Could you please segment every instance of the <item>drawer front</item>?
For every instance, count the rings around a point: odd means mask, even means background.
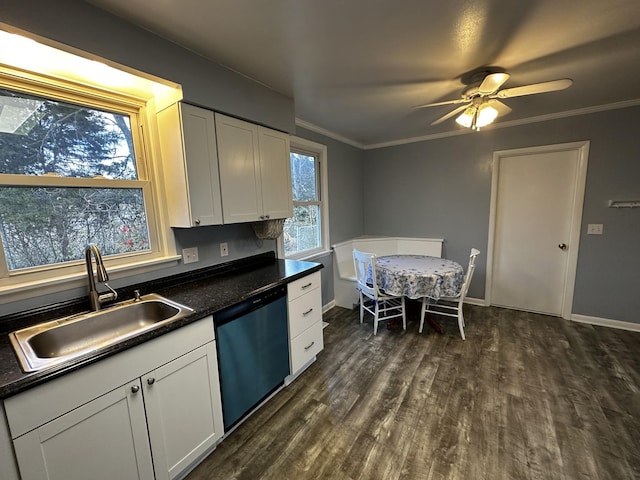
[[[318,322],[292,340],[291,345],[291,373],[294,374],[323,349],[323,337],[322,322]]]
[[[321,277],[319,271],[312,274],[290,283],[287,286],[287,295],[289,301],[293,300],[308,292],[320,287],[321,283]]]
[[[289,324],[289,333],[291,340],[315,323],[320,322],[322,318],[322,308],[320,290],[314,290],[289,302],[288,308]]]

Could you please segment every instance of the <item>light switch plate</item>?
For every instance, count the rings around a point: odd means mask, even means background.
[[[603,224],[588,224],[587,234],[592,235],[602,235],[603,233]]]
[[[194,263],[199,261],[198,254],[198,249],[197,247],[194,247],[190,248],[186,248],[182,250],[183,263],[185,264]]]

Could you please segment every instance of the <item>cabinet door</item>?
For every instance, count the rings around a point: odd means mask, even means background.
[[[214,115],[212,111],[181,103],[182,124],[189,190],[188,191],[192,221],[194,225],[215,225],[222,224],[222,213],[220,184]]]
[[[195,460],[213,447],[223,434],[223,426],[215,342],[211,342],[165,365],[142,377],[144,391],[148,425],[155,471],[157,480],[174,478],[183,471]]]
[[[293,211],[290,157],[290,139],[288,134],[261,127],[259,129],[260,163],[262,184],[263,214],[272,219],[293,217]]]
[[[215,114],[217,136],[224,223],[235,223],[255,221],[260,219],[263,214],[261,179],[258,148],[258,126],[253,124],[222,115]]]
[[[222,210],[220,184],[214,115],[212,111],[180,103],[159,112],[157,118],[159,131],[168,208],[171,226],[178,227],[185,227],[222,224]]]
[[[74,480],[153,479],[154,476],[146,426],[143,397],[140,382],[137,380],[110,392],[50,422],[15,439],[14,446],[22,480]]]

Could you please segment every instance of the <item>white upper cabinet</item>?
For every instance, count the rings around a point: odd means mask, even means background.
[[[184,227],[218,225],[223,223],[214,112],[182,103],[177,103],[158,113],[157,117],[170,222],[171,227]]]
[[[290,159],[290,139],[289,135],[259,126],[260,166],[262,186],[263,213],[268,218],[288,218],[293,216],[292,186]]]
[[[293,216],[290,163],[289,156],[290,141],[287,134],[273,130],[220,114],[215,115],[224,223],[236,223],[289,217]]]

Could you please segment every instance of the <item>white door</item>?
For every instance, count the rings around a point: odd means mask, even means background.
[[[218,225],[223,223],[217,147],[216,146],[214,112],[186,104],[181,104],[184,145],[187,166],[188,188],[190,199],[191,214],[193,218],[191,225]],[[195,223],[196,218],[200,223]]]
[[[145,418],[143,396],[138,379],[96,399],[15,439],[14,446],[22,480],[74,480],[153,479],[154,475]]]
[[[492,197],[492,235],[490,242],[491,255],[487,287],[491,304],[515,309],[542,313],[569,318],[571,311],[586,169],[588,142],[567,144],[498,152],[494,155],[494,173]]]
[[[236,223],[258,221],[263,214],[262,195],[259,152],[258,126],[253,124],[219,114],[215,114],[215,122],[221,187],[223,216],[224,223]]]
[[[223,423],[215,342],[211,342],[190,352],[142,377],[148,425],[154,466],[157,480],[174,478],[184,471],[190,465],[213,447],[223,434]]]
[[[293,217],[293,212],[290,155],[290,144],[289,135],[284,133],[262,127],[259,127],[260,160],[264,214],[273,219]]]

